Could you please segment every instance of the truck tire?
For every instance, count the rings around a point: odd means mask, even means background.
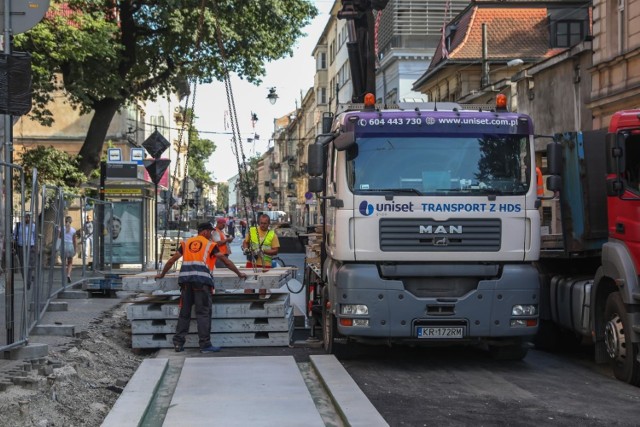
[[[326,285],[322,291],[321,297],[322,305],[322,320],[323,342],[323,347],[326,353],[334,355],[339,358],[347,355],[347,349],[346,338],[341,338],[337,329],[337,319],[327,307],[329,300],[328,289]]]
[[[614,375],[617,379],[636,386],[640,385],[640,364],[637,359],[639,350],[639,345],[631,342],[632,326],[627,324],[627,312],[619,292],[614,292],[608,296],[605,307],[605,346],[610,359]]]

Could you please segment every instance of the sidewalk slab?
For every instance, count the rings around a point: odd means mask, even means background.
[[[143,419],[160,383],[168,365],[168,359],[164,358],[156,359],[145,359],[138,368],[109,413],[103,422],[101,427],[114,427],[139,426]]]
[[[290,356],[258,356],[256,357],[212,357],[190,358],[186,360],[163,425],[167,427],[217,425],[229,427],[263,426],[298,427],[303,424],[307,427],[323,427],[324,423],[309,392],[294,358]]]
[[[361,426],[364,427],[387,426],[388,424],[380,414],[351,377],[344,368],[333,355],[310,355],[311,362],[332,399],[336,407],[341,414],[347,425],[355,427]]]

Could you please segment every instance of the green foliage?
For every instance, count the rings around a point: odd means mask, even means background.
[[[228,184],[224,183],[218,183],[217,186],[218,187],[216,205],[218,210],[223,210],[228,213],[229,207],[228,203],[229,197],[229,188]]]
[[[215,152],[216,147],[213,141],[206,139],[201,139],[197,131],[193,127],[189,133],[189,143],[187,163],[188,167],[188,175],[197,182],[199,187],[206,185],[210,185],[214,182],[210,172],[206,168],[206,163],[211,155]]]
[[[43,185],[54,186],[62,188],[65,194],[79,194],[80,190],[79,186],[86,181],[86,177],[78,168],[78,159],[65,152],[58,150],[53,147],[38,146],[31,149],[25,149],[17,163],[23,167],[25,172],[25,181],[29,187],[33,174],[33,168],[37,168],[37,181],[39,185]]]
[[[240,188],[241,196],[245,197],[248,204],[252,206],[256,203],[258,196],[258,163],[260,159],[260,155],[256,155],[247,161],[247,172],[241,174],[241,178],[237,184]],[[242,205],[242,199],[238,200],[238,206]]]
[[[154,100],[159,96],[179,92],[186,81],[205,83],[222,79],[226,70],[257,84],[265,72],[264,63],[292,55],[294,43],[303,35],[301,30],[318,12],[310,0],[219,0],[203,2],[198,0],[81,0],[52,0],[50,14],[30,31],[15,36],[15,48],[32,53],[34,102],[32,117],[46,125],[54,121],[48,105],[58,93],[53,90],[63,87],[67,102],[82,113],[95,112],[82,149],[80,168],[87,175],[98,166],[104,140],[113,115],[128,102]],[[56,78],[58,72],[62,79]]]

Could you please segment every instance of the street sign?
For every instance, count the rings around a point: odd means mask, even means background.
[[[43,19],[50,5],[50,0],[10,0],[10,25],[13,34],[17,34],[22,33],[32,28]],[[0,4],[0,32],[5,32],[4,21],[4,0]]]

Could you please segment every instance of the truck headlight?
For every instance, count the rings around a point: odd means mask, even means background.
[[[538,311],[537,309],[537,305],[529,304],[530,305],[522,304],[517,304],[519,305],[514,305],[512,308],[512,316],[533,316],[537,315]]]
[[[341,305],[341,314],[344,315],[368,315],[368,308],[366,305],[360,304],[345,304]]]

